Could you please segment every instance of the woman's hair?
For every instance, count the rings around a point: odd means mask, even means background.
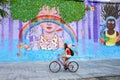
[[[68,49],[68,47],[67,43],[64,43],[64,47],[65,51],[67,47]]]
[[[107,18],[107,17],[112,16],[116,18],[117,19],[118,19],[120,15],[119,12],[120,12],[119,5],[117,4],[106,4],[102,7],[101,8],[101,15],[105,21]]]

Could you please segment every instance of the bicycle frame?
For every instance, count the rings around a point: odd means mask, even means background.
[[[63,61],[60,60],[60,55],[58,53],[58,56],[56,60],[57,61],[61,64],[62,64],[63,67],[64,65]]]
[[[49,68],[51,72],[56,72],[54,73],[58,72],[61,68],[61,66],[63,66],[65,70],[69,70],[71,72],[76,72],[78,70],[79,66],[77,62],[73,61],[68,62],[66,67],[65,65],[64,67],[64,64],[62,60],[61,61],[61,57],[59,53],[57,57],[57,58],[49,64]],[[53,64],[57,64],[57,68],[58,67],[56,71],[54,71],[53,67],[54,68],[56,68],[51,65],[55,65]],[[76,68],[74,67],[76,64]],[[75,65],[74,66],[74,64],[75,64]],[[75,69],[74,70],[74,68],[75,68]]]

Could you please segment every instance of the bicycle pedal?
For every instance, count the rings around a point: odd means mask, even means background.
[[[64,67],[64,70],[67,70],[68,68],[69,67]]]
[[[64,68],[64,70],[67,70],[69,68]]]

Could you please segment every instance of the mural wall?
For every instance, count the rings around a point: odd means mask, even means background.
[[[70,48],[74,51],[74,56],[71,57],[71,59],[79,60],[84,59],[94,59],[115,58],[120,58],[120,52],[119,54],[120,46],[120,5],[119,3],[97,2],[85,0],[86,1],[77,0],[79,1],[71,0],[43,0],[45,1],[39,0],[34,1],[28,0],[14,0],[8,5],[10,9],[2,7],[1,8],[9,13],[9,17],[7,18],[2,18],[2,21],[0,25],[0,62],[9,62],[30,61],[35,61],[52,60],[56,58],[57,54],[61,54],[64,50],[64,43],[67,43]]]

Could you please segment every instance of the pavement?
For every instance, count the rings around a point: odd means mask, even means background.
[[[80,67],[79,68],[77,72],[73,73],[72,73],[68,71],[66,71],[62,68],[58,73],[54,73],[50,72],[49,67],[50,60],[48,63],[48,61],[44,62],[46,61],[34,62],[12,62],[6,63],[8,62],[2,63],[1,61],[0,66],[0,80],[120,80],[120,59],[100,59],[98,60],[80,60],[76,62],[78,62]]]

